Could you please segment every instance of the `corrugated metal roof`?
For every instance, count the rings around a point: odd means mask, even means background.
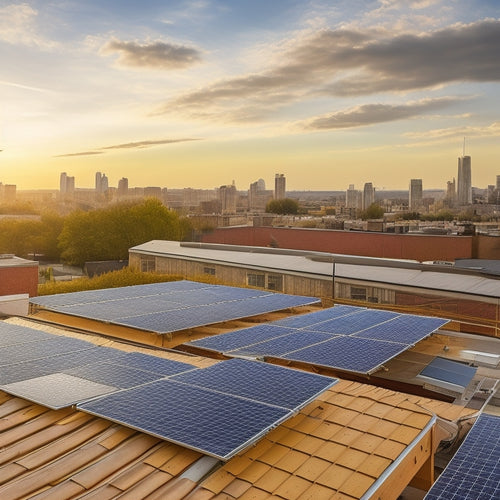
[[[180,242],[158,240],[154,240],[129,249],[131,253],[142,253],[176,257],[189,260],[217,262],[227,265],[231,265],[301,274],[327,279],[332,278],[332,263],[314,261],[306,257],[309,253],[288,251],[266,253],[266,248],[254,247],[242,247],[239,251],[233,246],[217,245],[183,246]],[[337,263],[335,267],[336,277],[405,286],[470,294],[496,298],[500,298],[500,280],[482,276],[435,271],[430,265],[428,270],[398,268],[369,265],[360,265]],[[383,262],[383,259],[367,259],[366,262]],[[408,267],[416,263],[413,261],[408,261]],[[309,255],[321,255],[310,251]],[[324,257],[334,255],[324,253]],[[404,260],[397,262],[403,264]]]

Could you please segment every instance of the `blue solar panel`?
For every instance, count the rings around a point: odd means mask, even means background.
[[[444,358],[437,357],[419,373],[419,377],[423,377],[433,379],[444,382],[463,387],[467,387],[475,375],[478,368]]]
[[[232,359],[215,364],[210,367],[196,370],[175,376],[173,380],[254,400],[295,410],[300,408],[333,385],[338,380],[327,377],[259,362],[239,359]]]
[[[498,500],[500,496],[500,417],[482,414],[478,418],[458,450],[442,473],[426,495],[425,500]]]
[[[137,352],[131,352],[126,354],[114,363],[119,364],[123,363],[127,366],[160,375],[165,377],[189,371],[196,368],[190,364]]]
[[[202,284],[184,281],[120,288],[68,294],[64,298],[59,295],[36,298],[32,302],[51,310],[86,318],[104,321],[157,333],[166,333],[232,320],[303,305],[319,303],[319,299],[300,296],[293,296],[248,289]]]
[[[376,310],[371,310],[365,309],[358,312],[319,323],[310,327],[316,331],[321,331],[327,333],[349,335],[373,326],[376,324],[384,322],[396,317],[399,314],[388,311]]]
[[[22,344],[13,345],[0,348],[0,362],[2,365],[19,363],[38,359],[51,357],[62,354],[95,348],[95,344],[81,340],[58,336],[53,336],[53,339],[39,341]]]
[[[332,339],[332,335],[324,333],[298,330],[292,333],[274,338],[251,345],[242,347],[238,349],[224,352],[227,356],[256,357],[263,357],[270,356],[279,357],[289,352]]]
[[[408,315],[399,315],[393,319],[366,329],[354,334],[354,336],[405,343],[412,345],[428,336],[437,329],[449,321],[438,318]]]
[[[273,324],[295,328],[303,328],[310,327],[321,322],[361,311],[367,309],[359,307],[343,305],[338,305],[331,308],[323,309],[305,314],[286,318],[273,322]]]
[[[290,415],[289,410],[254,401],[176,382],[170,379],[162,379],[140,387],[118,392],[79,404],[79,409],[111,420],[216,457],[225,460],[230,458],[273,428]]]
[[[39,330],[34,329],[11,324],[0,321],[0,347],[3,347],[31,342],[36,342],[44,340],[52,339],[54,336]]]
[[[297,330],[278,326],[274,326],[274,324],[263,324],[257,326],[234,331],[223,334],[207,337],[191,342],[187,344],[223,353],[229,351],[247,346],[278,337],[290,334]]]
[[[285,359],[300,361],[322,366],[361,373],[370,373],[378,368],[390,359],[407,349],[406,345],[402,344],[355,337],[343,336],[337,336],[328,341],[288,353],[282,356]]]

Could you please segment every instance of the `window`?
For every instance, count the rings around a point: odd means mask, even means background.
[[[351,287],[351,299],[355,300],[359,300],[366,301],[366,288],[355,287]]]
[[[146,256],[142,256],[141,259],[141,271],[144,272],[154,272],[156,269],[155,263],[155,259],[154,257]]]
[[[268,275],[268,278],[267,289],[277,291],[282,291],[283,289],[283,277],[279,275]]]
[[[209,267],[204,267],[204,271],[203,269],[204,274],[213,275],[217,274],[215,268]]]
[[[252,286],[256,287],[265,288],[265,275],[263,274],[258,274],[248,273],[247,276],[247,282],[248,286]]]

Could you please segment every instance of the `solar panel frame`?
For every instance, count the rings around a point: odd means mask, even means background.
[[[130,427],[157,437],[223,460],[227,460],[274,428],[291,415],[290,410],[239,397],[185,384],[166,378],[135,388],[121,391],[76,405],[80,410]]]
[[[285,326],[292,328],[305,328],[314,327],[314,325],[339,317],[345,316],[359,312],[367,309],[363,307],[344,305],[337,305],[331,308],[323,309],[304,314],[289,317],[273,322],[274,325]]]
[[[326,390],[338,382],[337,379],[260,362],[234,358],[216,364],[206,368],[192,371],[174,376],[170,379],[183,383],[245,398],[296,411],[315,399]]]
[[[408,346],[404,344],[341,335],[321,343],[287,353],[281,357],[292,361],[305,362],[311,364],[344,371],[367,374],[371,374],[392,358],[407,350]]]
[[[474,377],[477,371],[477,367],[473,367],[456,361],[440,357],[435,357],[416,377],[432,382],[434,381],[443,382],[464,388],[468,386],[471,381]]]
[[[477,419],[457,451],[433,485],[427,493],[423,500],[497,500],[500,496],[500,417],[483,413]]]

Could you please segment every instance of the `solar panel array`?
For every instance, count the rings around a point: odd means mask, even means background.
[[[168,376],[174,375],[194,369],[193,365],[140,353],[129,353],[111,348],[97,346],[91,342],[47,333],[34,329],[0,322],[0,389],[7,392],[55,409],[70,406],[84,399],[117,390],[138,386]]]
[[[97,346],[89,342],[52,334],[0,321],[0,390],[54,409],[75,405],[82,410],[225,460],[242,450],[336,383],[336,379],[253,361],[238,359],[223,361],[204,369],[196,368],[190,364],[137,352],[125,352],[114,348]]]
[[[463,363],[440,357],[436,357],[421,371],[417,377],[431,381],[442,382],[463,388],[467,387],[475,375],[478,367],[473,367]]]
[[[192,341],[188,345],[218,352],[231,357],[246,357],[259,358],[269,356],[353,372],[367,374],[375,371],[386,362],[428,336],[448,321],[439,318],[418,316],[351,306],[340,305],[328,309],[288,318],[270,323]]]
[[[233,359],[224,361],[205,369],[199,369],[156,381],[128,390],[120,391],[78,404],[81,410],[128,426],[221,459],[227,460],[288,418],[335,383],[336,379],[248,360]]]
[[[237,319],[299,306],[320,303],[319,299],[301,296],[295,296],[259,290],[205,284],[188,281],[171,282],[131,286],[111,289],[79,292],[38,297],[30,299],[31,303],[52,311],[149,331],[161,334]]]
[[[427,500],[497,500],[500,496],[500,417],[486,414],[481,414],[469,432],[458,450],[424,498]]]

